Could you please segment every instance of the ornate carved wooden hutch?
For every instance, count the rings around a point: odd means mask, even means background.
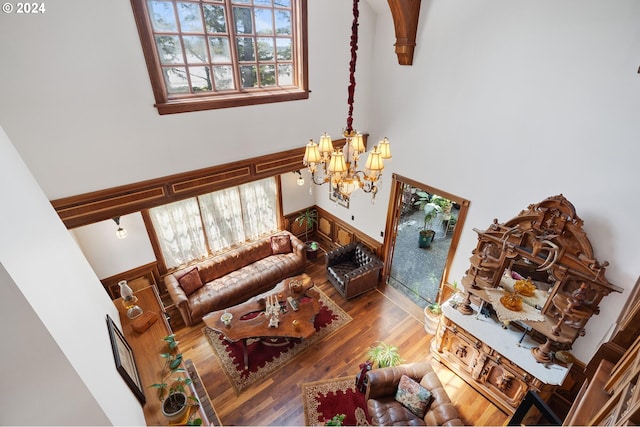
[[[570,349],[574,341],[585,333],[585,326],[590,317],[598,314],[601,299],[612,292],[622,292],[622,289],[609,283],[605,277],[607,262],[600,262],[594,258],[592,246],[583,229],[583,221],[577,216],[574,206],[561,194],[529,206],[514,218],[502,224],[496,220],[485,230],[474,229],[478,235],[478,243],[470,259],[470,266],[462,280],[465,295],[463,301],[451,300],[442,305],[444,316],[432,345],[434,358],[444,363],[507,413],[513,413],[530,388],[546,397],[563,382],[568,371],[567,365],[554,358],[556,352]],[[516,295],[515,291],[523,284],[536,285],[524,295]],[[510,307],[509,301],[513,298],[521,302],[521,308]]]

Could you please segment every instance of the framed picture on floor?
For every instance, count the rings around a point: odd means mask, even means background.
[[[119,329],[111,317],[107,314],[106,318],[111,344],[115,362],[116,368],[136,397],[143,406],[146,401],[142,384],[135,361],[132,349],[127,342],[123,334]]]

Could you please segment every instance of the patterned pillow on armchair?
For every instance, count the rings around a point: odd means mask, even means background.
[[[431,402],[432,396],[431,392],[414,380],[403,374],[401,377],[395,397],[395,400],[399,402],[417,416],[423,419]]]

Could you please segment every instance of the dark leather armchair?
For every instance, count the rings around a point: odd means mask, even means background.
[[[373,425],[400,425],[459,426],[464,425],[460,419],[459,414],[429,362],[419,362],[391,367],[374,369],[366,373],[367,385],[365,399],[369,416]],[[432,400],[424,418],[420,418],[394,399],[402,374],[404,374],[418,382],[432,393]]]
[[[354,242],[330,251],[326,253],[327,278],[343,297],[347,299],[354,297],[377,287],[379,273],[383,265],[382,261],[375,256],[367,247],[360,243]]]

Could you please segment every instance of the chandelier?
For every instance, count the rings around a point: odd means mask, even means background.
[[[353,129],[353,113],[354,95],[356,83],[355,76],[357,54],[358,30],[358,19],[359,15],[358,4],[359,0],[353,0],[353,18],[351,40],[350,44],[351,48],[350,70],[348,92],[348,114],[346,127],[343,133],[345,140],[344,147],[336,149],[333,145],[332,138],[324,131],[317,144],[312,138],[306,146],[303,163],[309,170],[313,184],[319,185],[330,183],[333,198],[348,201],[354,191],[360,188],[367,193],[371,193],[373,204],[378,189],[376,185],[381,179],[385,159],[391,159],[390,144],[385,136],[369,153],[363,170],[358,170],[358,163],[360,155],[365,152],[364,138],[362,134]],[[318,165],[322,166],[318,172]]]

